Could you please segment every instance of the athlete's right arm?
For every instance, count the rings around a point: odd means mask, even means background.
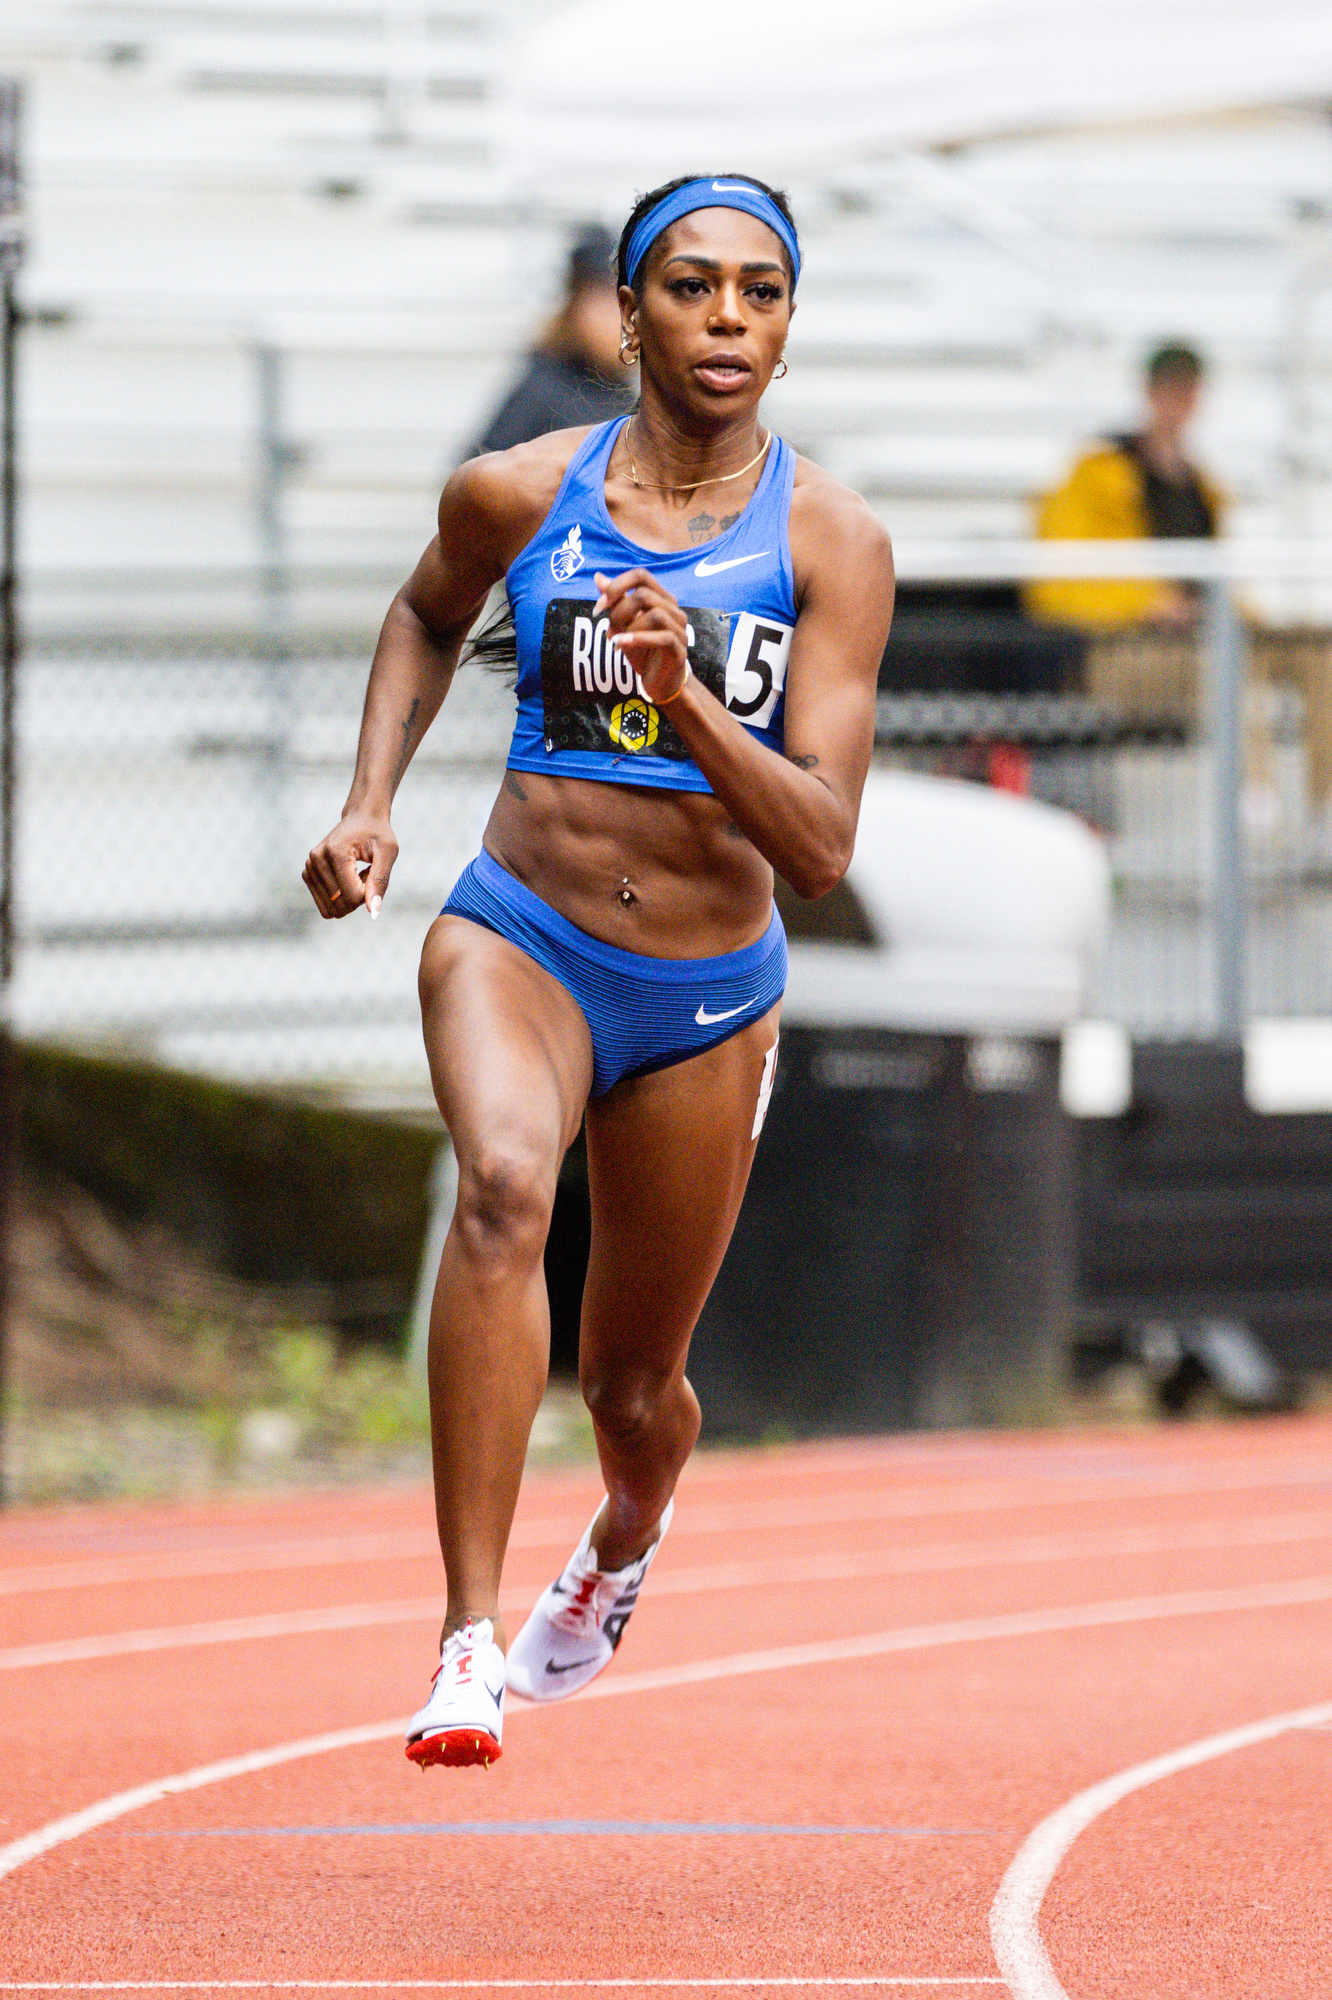
[[[383,625],[369,675],[355,773],[340,823],[310,852],[302,877],[323,917],[341,917],[365,903],[376,918],[398,850],[389,819],[393,797],[411,759],[448,693],[464,642],[494,583],[506,572],[529,502],[515,476],[515,452],[468,461],[450,478],[440,501],[438,531],[409,579],[393,601]]]

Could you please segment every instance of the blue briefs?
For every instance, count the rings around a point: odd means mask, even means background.
[[[592,938],[551,908],[484,850],[463,872],[444,906],[444,912],[462,915],[511,941],[550,973],[571,993],[587,1020],[595,1059],[591,1097],[600,1098],[624,1077],[670,1066],[718,1045],[762,1016],[782,996],[788,968],[785,932],[775,906],[767,931],[755,943],[737,952],[707,958],[669,959],[634,954]]]

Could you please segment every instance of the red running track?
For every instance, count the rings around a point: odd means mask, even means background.
[[[433,1670],[440,1581],[428,1493],[417,1489],[18,1514],[0,1520],[0,1991],[638,1993],[1014,1993],[1021,2000],[1288,2000],[1332,1993],[1328,1786],[1332,1771],[1332,1421],[1294,1419],[1136,1434],[950,1435],[699,1456],[686,1474],[673,1527],[615,1664],[585,1697],[539,1711],[510,1704],[503,1761],[491,1772],[417,1771],[403,1759],[400,1730]],[[505,1589],[518,1613],[559,1565],[599,1499],[593,1476],[535,1475],[524,1488]]]

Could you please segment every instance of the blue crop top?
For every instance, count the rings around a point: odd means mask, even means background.
[[[788,531],[796,453],[775,435],[756,490],[732,526],[712,541],[669,553],[645,549],[628,540],[613,523],[605,505],[604,484],[609,457],[625,418],[594,428],[574,453],[548,517],[507,571],[506,582],[517,638],[517,716],[508,761],[510,768],[607,782],[709,793],[711,789],[667,717],[642,695],[632,665],[607,638],[607,620],[590,616],[597,593],[594,572],[615,575],[635,566],[649,570],[671,590],[687,614],[689,661],[698,679],[765,743],[780,753],[784,744],[784,681],[797,614]]]

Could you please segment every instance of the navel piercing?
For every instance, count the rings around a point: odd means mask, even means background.
[[[631,904],[634,900],[633,893],[630,887],[629,878],[622,878],[623,885],[620,891],[620,900],[626,906]]]

